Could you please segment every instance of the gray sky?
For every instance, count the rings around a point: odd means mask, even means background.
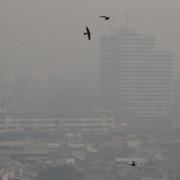
[[[69,67],[71,69],[79,66],[78,62],[84,65],[90,65],[95,57],[97,57],[97,48],[98,38],[101,33],[107,32],[112,28],[117,29],[125,25],[125,16],[126,12],[129,12],[129,24],[140,33],[151,33],[156,35],[161,45],[168,48],[180,50],[180,38],[179,34],[180,30],[180,23],[179,19],[180,15],[179,10],[180,4],[179,0],[95,0],[75,0],[30,0],[0,0],[0,25],[1,29],[0,34],[0,48],[10,59],[14,54],[19,60],[19,57],[22,52],[30,58],[26,61],[31,61],[31,56],[35,60],[43,59],[45,65],[50,59],[53,61],[52,66],[55,64],[62,66],[62,69]],[[89,26],[93,34],[93,41],[89,44],[82,35],[85,25]],[[106,23],[100,20],[98,16],[103,14],[111,16],[111,21]],[[87,55],[91,56],[87,59]],[[46,62],[44,59],[46,56]]]
[[[0,54],[1,60],[8,61],[12,68],[17,68],[17,71],[26,71],[26,66],[36,65],[40,70],[48,71],[50,73],[55,73],[58,77],[61,83],[72,89],[79,95],[85,95],[86,90],[93,94],[95,91],[95,82],[98,58],[98,42],[100,34],[108,33],[112,29],[117,29],[126,26],[125,14],[129,12],[129,26],[141,33],[148,33],[156,35],[159,48],[173,50],[177,69],[178,71],[180,66],[179,60],[180,54],[180,23],[179,19],[180,15],[179,10],[180,4],[180,0],[0,0]],[[92,41],[88,42],[86,38],[83,34],[86,25],[89,26],[92,32]],[[111,15],[111,21],[107,22],[100,19],[98,15]],[[178,72],[176,77],[180,77]]]

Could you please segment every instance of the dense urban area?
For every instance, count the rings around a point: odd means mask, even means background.
[[[180,165],[180,135],[179,130],[173,129],[157,131],[145,129],[137,129],[129,128],[127,123],[114,123],[111,112],[101,112],[103,113],[89,114],[32,114],[1,114],[1,124],[5,125],[4,131],[1,128],[0,141],[0,174],[3,180],[9,179],[24,180],[35,180],[38,176],[39,172],[44,168],[66,164],[73,166],[80,170],[84,175],[86,180],[118,180],[129,180],[134,179],[141,180],[178,180],[180,177],[179,171]],[[31,124],[21,122],[22,118],[31,122]],[[135,167],[128,165],[133,161],[137,162]]]

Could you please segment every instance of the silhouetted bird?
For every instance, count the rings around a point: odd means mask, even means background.
[[[135,160],[134,162],[133,160],[131,164],[128,165],[132,166],[136,166]]]
[[[111,18],[107,16],[100,16],[100,18],[104,18],[105,20],[109,20]]]
[[[86,27],[86,33],[85,31],[84,35],[87,35],[89,41],[90,39],[91,41],[91,33],[88,27]]]

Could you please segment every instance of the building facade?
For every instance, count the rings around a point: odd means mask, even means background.
[[[0,132],[10,132],[10,131],[14,132],[30,130],[31,131],[51,132],[78,133],[101,133],[110,131],[113,127],[113,122],[112,115],[107,113],[93,113],[89,114],[71,113],[70,114],[66,113],[0,113]]]
[[[111,108],[115,111],[121,111],[133,113],[138,118],[156,119],[154,120],[163,119],[171,120],[173,101],[173,61],[171,52],[157,49],[155,39],[153,35],[141,35],[130,29],[123,29],[118,32],[110,35],[101,37],[100,44],[100,59],[99,70],[100,74],[99,81],[99,87],[98,96],[100,104],[105,107]]]

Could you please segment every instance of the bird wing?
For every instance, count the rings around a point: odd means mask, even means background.
[[[91,36],[90,32],[86,35],[88,35],[88,39],[91,40]]]
[[[88,27],[86,27],[87,34],[91,33],[90,32]]]
[[[87,34],[89,41],[91,39],[91,35],[90,31],[88,27],[86,27]]]

